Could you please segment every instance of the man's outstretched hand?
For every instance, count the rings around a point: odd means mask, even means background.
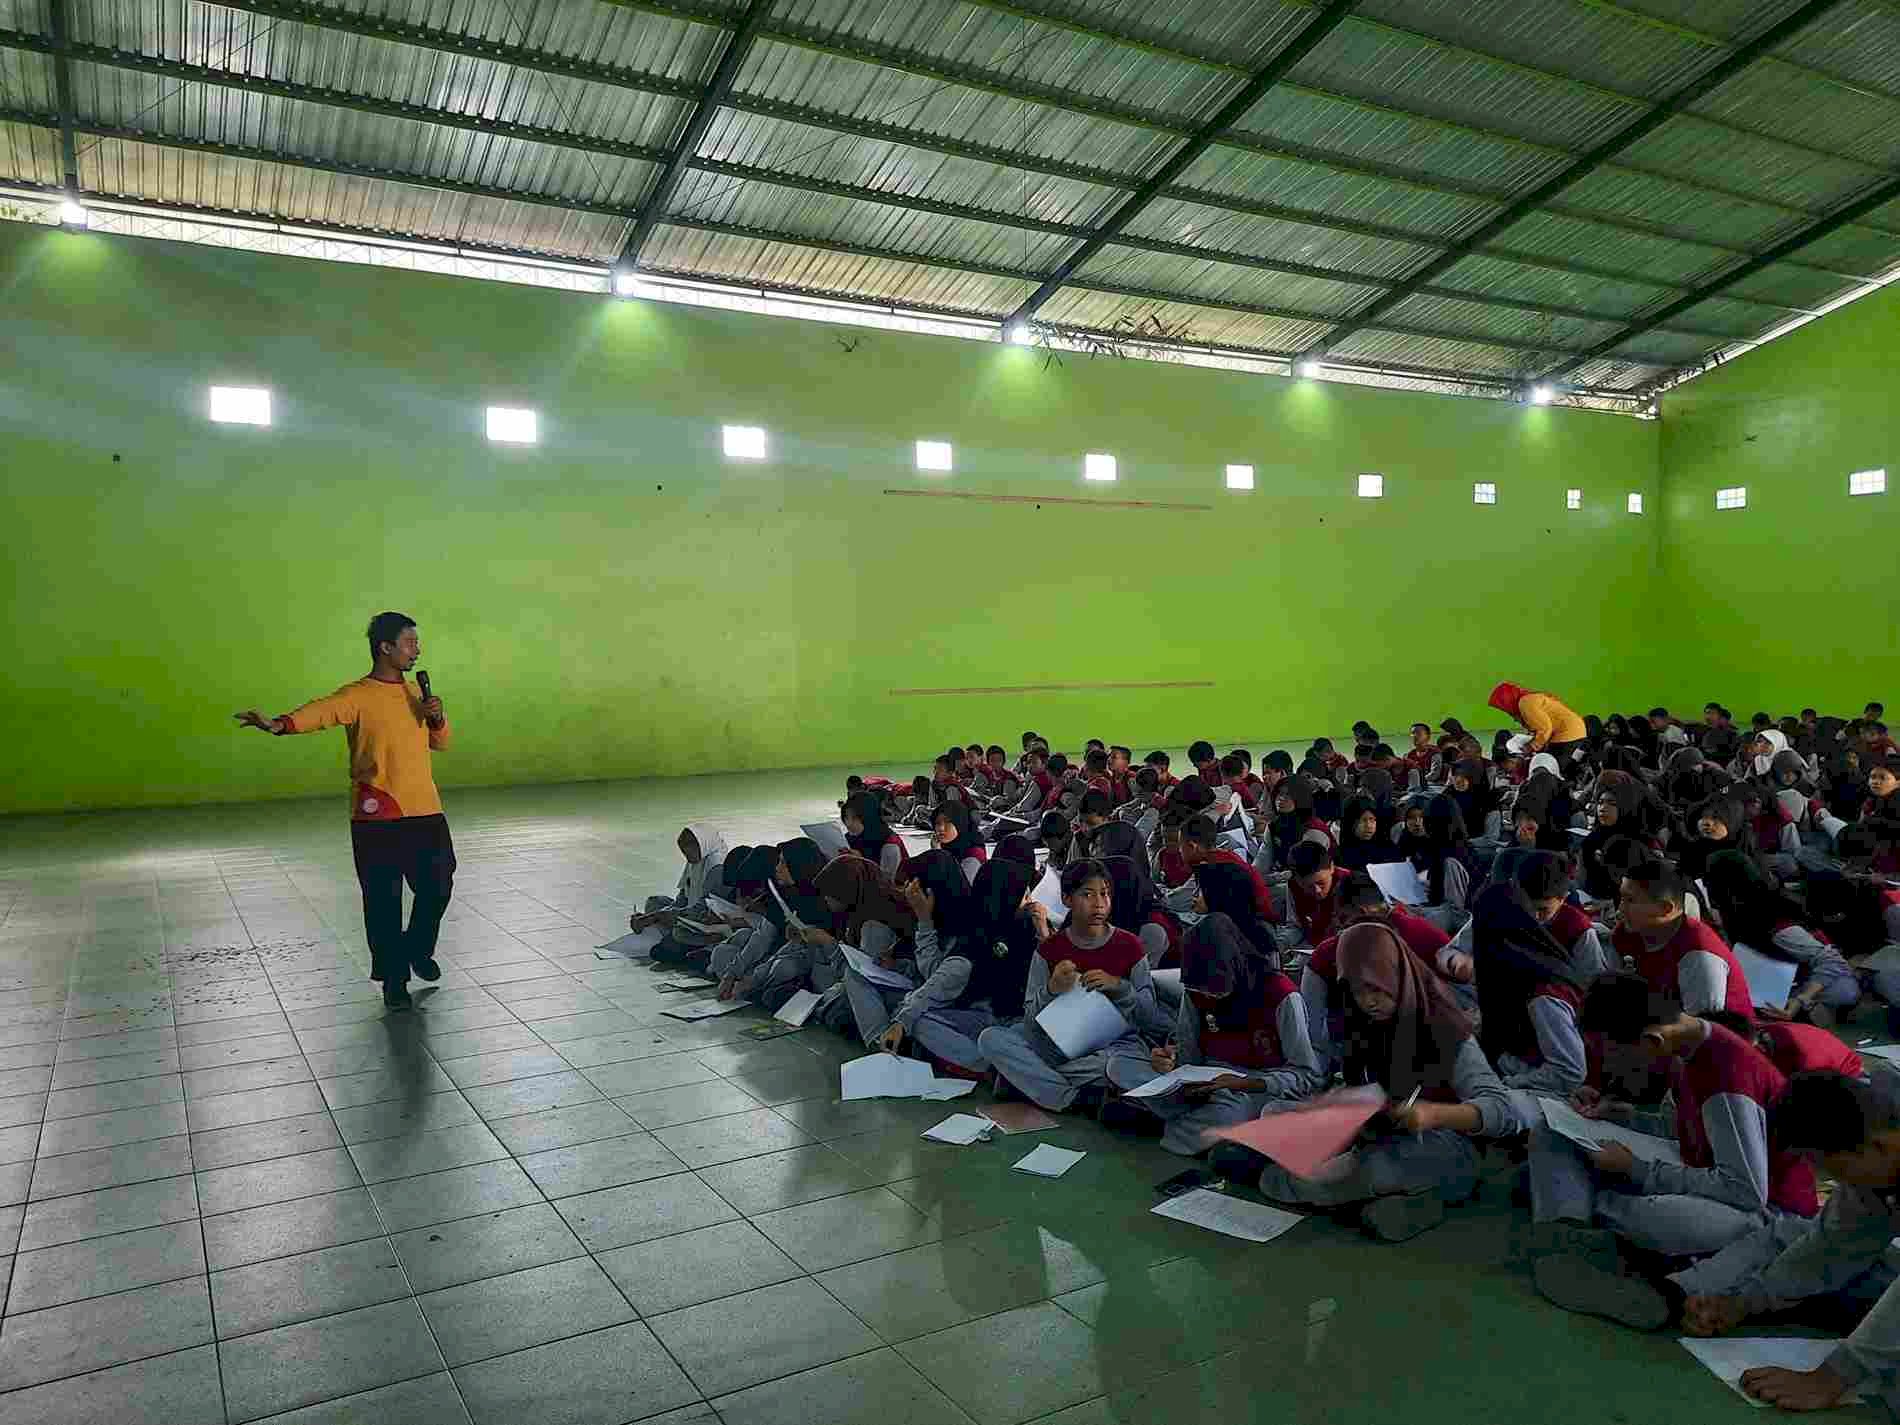
[[[264,717],[254,708],[234,715],[234,720],[243,726],[252,727],[275,734],[277,720],[273,718],[268,719]]]

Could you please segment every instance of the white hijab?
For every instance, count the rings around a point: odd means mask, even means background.
[[[1756,738],[1768,741],[1771,749],[1768,754],[1754,756],[1753,767],[1756,776],[1766,776],[1769,772],[1775,755],[1790,748],[1786,736],[1777,729],[1767,729],[1755,734]]]
[[[1554,755],[1547,752],[1540,752],[1531,758],[1527,771],[1527,778],[1541,770],[1547,771],[1562,781],[1562,772]]]
[[[725,859],[728,847],[722,834],[704,823],[691,823],[683,829],[692,836],[700,848],[701,858],[697,864],[687,863],[679,881],[678,896],[683,904],[692,904],[701,900],[709,889],[717,891],[718,885],[715,879]]]

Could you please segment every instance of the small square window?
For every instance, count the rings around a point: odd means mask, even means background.
[[[489,440],[501,443],[532,444],[538,441],[538,413],[531,409],[498,407],[492,406],[486,409],[486,432]]]
[[[1886,471],[1882,468],[1850,473],[1849,494],[1854,496],[1886,493]]]
[[[1644,511],[1644,505],[1643,494],[1636,492],[1630,492],[1627,498],[1627,510],[1629,514],[1641,515]]]
[[[919,440],[915,442],[915,460],[917,469],[922,470],[947,472],[953,470],[953,451],[950,442]]]
[[[722,427],[723,452],[726,456],[735,459],[762,460],[766,458],[767,446],[765,429],[758,427],[727,425]]]
[[[1567,510],[1580,510],[1582,506],[1582,498],[1583,492],[1578,488],[1568,488],[1565,494],[1565,506]]]
[[[1255,480],[1254,467],[1249,464],[1228,464],[1225,468],[1225,485],[1228,490],[1251,490],[1255,488]]]
[[[1383,497],[1383,475],[1375,473],[1362,473],[1357,478],[1357,494],[1359,498],[1377,499]]]
[[[1092,481],[1111,482],[1117,479],[1117,460],[1112,454],[1098,453],[1087,453],[1085,457],[1084,471],[1086,479]]]
[[[1746,487],[1727,487],[1716,490],[1715,507],[1719,510],[1746,508],[1747,500]]]
[[[1473,488],[1473,504],[1490,505],[1495,505],[1497,501],[1497,488],[1494,482],[1475,482]]]
[[[239,423],[266,426],[271,425],[271,394],[268,389],[212,386],[210,390],[209,416],[212,421],[223,423]]]

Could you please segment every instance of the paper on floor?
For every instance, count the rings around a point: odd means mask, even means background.
[[[1748,1396],[1741,1391],[1740,1378],[1745,1371],[1758,1367],[1774,1366],[1801,1372],[1812,1371],[1825,1362],[1841,1344],[1838,1340],[1784,1337],[1780,1338],[1679,1338],[1680,1344],[1720,1380],[1753,1406],[1767,1409],[1767,1403]],[[1860,1403],[1865,1398],[1857,1392],[1842,1403]]]
[[[1408,861],[1386,863],[1374,863],[1365,869],[1389,900],[1400,901],[1413,905],[1426,905],[1429,901],[1429,887]]]
[[[662,1011],[663,1015],[688,1022],[698,1021],[734,1012],[748,1007],[748,1001],[736,998],[726,1001],[721,1001],[715,998],[695,1001]]]
[[[1605,1120],[1585,1118],[1562,1100],[1540,1096],[1539,1101],[1546,1123],[1552,1130],[1589,1151],[1595,1151],[1608,1142],[1623,1143],[1639,1160],[1656,1160],[1679,1165],[1682,1161],[1678,1145],[1672,1140],[1645,1133]]]
[[[803,1026],[820,1000],[820,995],[808,989],[800,989],[781,1006],[773,1018],[795,1028]]]
[[[1299,1224],[1303,1217],[1256,1202],[1201,1187],[1168,1199],[1152,1209],[1153,1214],[1251,1242],[1262,1243],[1270,1241]]]
[[[1387,1103],[1383,1090],[1375,1087],[1343,1089],[1288,1111],[1268,1114],[1249,1121],[1213,1130],[1211,1137],[1237,1142],[1265,1155],[1297,1177],[1311,1178],[1349,1146],[1363,1124]]]
[[[1128,1025],[1117,1008],[1100,992],[1079,986],[1053,998],[1036,1017],[1036,1022],[1068,1059],[1079,1058],[1114,1042],[1128,1033]]]
[[[930,1064],[888,1053],[875,1052],[841,1065],[841,1097],[846,1100],[879,1097],[922,1097],[935,1080]]]
[[[928,1140],[965,1147],[988,1139],[997,1126],[987,1118],[959,1113],[950,1116],[919,1135]]]
[[[1060,1120],[1032,1104],[1024,1103],[987,1104],[981,1111],[999,1127],[1006,1135],[1044,1131],[1059,1126]]]
[[[886,968],[873,957],[854,947],[840,943],[839,948],[848,965],[872,985],[899,990],[909,990],[916,987],[906,975]]]
[[[626,934],[597,948],[633,958],[649,958],[651,949],[664,937],[664,931],[656,926],[648,929]]]
[[[1014,1170],[1051,1178],[1060,1177],[1085,1156],[1085,1152],[1064,1149],[1045,1143],[1037,1146],[1027,1155],[1012,1165]]]
[[[1161,1074],[1137,1087],[1123,1092],[1122,1097],[1129,1099],[1157,1097],[1191,1083],[1204,1083],[1220,1077],[1235,1074],[1235,1070],[1219,1066],[1201,1065],[1186,1065],[1165,1074]]]
[[[1791,997],[1799,966],[1792,962],[1774,958],[1738,942],[1731,949],[1744,974],[1751,996],[1751,1003],[1756,1006],[1768,1005],[1778,1008],[1785,1005]]]

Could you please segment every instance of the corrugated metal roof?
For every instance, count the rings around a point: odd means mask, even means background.
[[[680,155],[666,210],[636,253],[625,247],[732,36],[737,0],[229,0],[68,0],[81,190],[152,202],[649,267],[680,275],[1002,318],[1039,293],[1038,321],[1108,331],[1159,326],[1201,344],[1519,380],[1610,340],[1621,343],[1568,379],[1631,390],[1786,321],[1900,264],[1900,197],[1726,287],[1750,256],[1827,228],[1829,214],[1900,176],[1900,8],[1883,0],[1847,0],[1593,171],[1577,174],[1578,157],[1799,7],[1799,0],[1371,0],[1311,45],[1226,133],[1199,132],[1224,102],[1323,13],[1290,0],[776,0],[692,153]],[[0,181],[58,187],[58,104],[46,0],[0,0]],[[1477,247],[1469,236],[1560,173],[1576,179]],[[1210,141],[1163,190],[1132,195],[1191,137]],[[1702,298],[1661,331],[1621,332],[1683,297]]]

